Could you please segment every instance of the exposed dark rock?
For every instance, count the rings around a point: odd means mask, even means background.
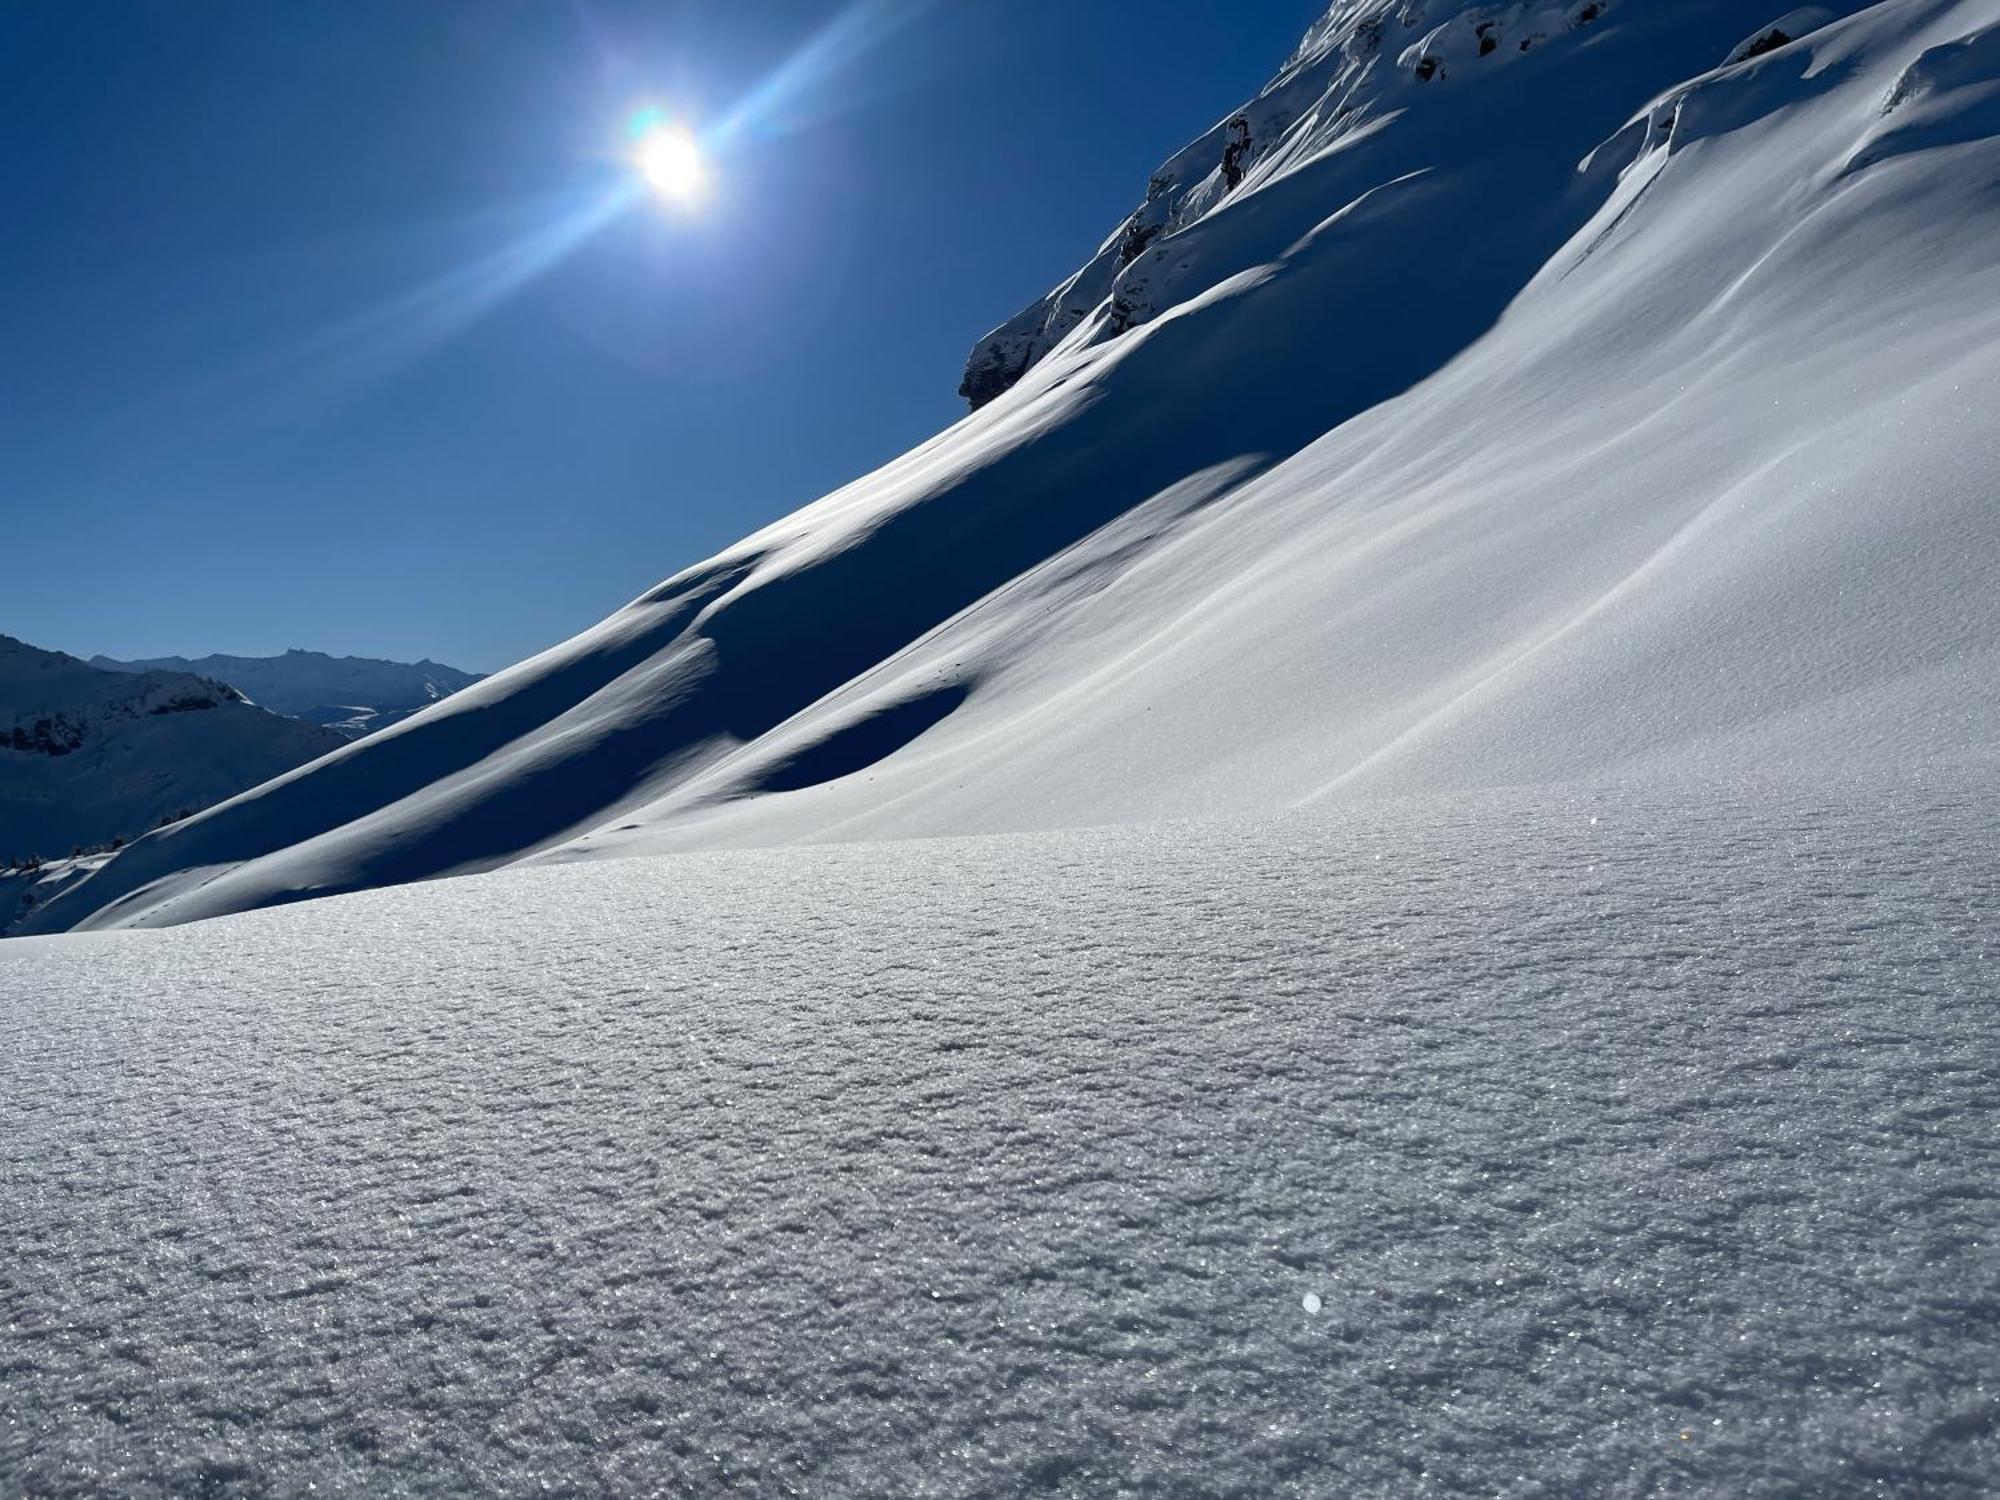
[[[1240,185],[1245,175],[1244,165],[1252,146],[1251,128],[1248,120],[1241,115],[1228,123],[1229,137],[1222,157],[1222,169],[1226,189],[1232,191]]]
[[[85,738],[84,726],[59,714],[51,717],[42,717],[25,726],[16,723],[0,744],[15,751],[52,756],[65,755],[81,747]]]
[[[210,710],[219,706],[219,700],[213,697],[192,694],[179,696],[152,706],[148,711],[152,715],[158,716],[173,713]]]
[[[1144,223],[1136,218],[1129,223],[1120,247],[1118,263],[1121,269],[1136,260],[1160,235],[1165,227],[1162,223]]]
[[[984,357],[969,364],[958,393],[969,405],[972,410],[977,410],[1003,394],[1020,380],[1034,359],[1031,351],[1024,345],[1018,352],[1018,358],[1010,359],[1006,350],[996,344],[986,351]]]
[[[1740,60],[1747,60],[1768,54],[1790,44],[1794,39],[1781,29],[1774,27],[1767,33],[1751,42],[1742,50]]]

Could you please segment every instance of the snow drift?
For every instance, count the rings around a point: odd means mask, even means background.
[[[587,633],[300,771],[135,845],[45,908],[39,927],[155,925],[522,860],[685,848],[1046,828],[1509,784],[1991,763],[2000,726],[2000,568],[1990,477],[2000,469],[2000,0],[1900,0],[1783,11],[1729,0],[1494,5],[1340,0],[1267,92],[1156,173],[1145,203],[1075,278],[982,343],[967,378],[975,413],[909,455],[667,581]]]

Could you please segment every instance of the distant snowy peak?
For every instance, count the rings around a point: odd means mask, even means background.
[[[23,749],[24,725],[30,721],[40,726],[31,737],[49,738],[49,725],[69,726],[56,737],[70,739],[91,721],[214,708],[228,702],[243,702],[245,696],[224,682],[184,669],[145,670],[116,676],[64,653],[45,650],[0,634],[0,741]]]
[[[113,672],[171,671],[192,672],[227,682],[263,708],[332,728],[349,739],[384,728],[481,680],[481,674],[467,672],[426,659],[413,663],[333,655],[294,648],[277,657],[208,656],[194,660],[179,656],[127,661],[98,656],[89,664]]]
[[[329,730],[259,709],[232,685],[213,677],[180,670],[107,671],[71,656],[0,635],[0,860],[13,860],[139,836],[162,820],[192,813],[339,747],[343,740]],[[10,920],[4,899],[0,899],[0,929]]]
[[[1461,0],[1339,0],[1311,30],[1264,92],[1163,164],[1150,178],[1145,198],[1079,272],[978,342],[969,358],[960,392],[975,410],[1001,395],[1067,338],[1090,344],[1143,324],[1219,283],[1220,275],[1236,271],[1186,243],[1187,232],[1226,209],[1233,210],[1322,154],[1362,141],[1432,90],[1485,76],[1538,49],[1587,40],[1582,34],[1613,20],[1627,0],[1516,0],[1512,3],[1468,5]],[[1792,11],[1744,41],[1739,57],[1784,44],[1832,19],[1833,12],[1818,6]]]

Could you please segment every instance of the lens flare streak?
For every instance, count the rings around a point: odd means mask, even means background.
[[[777,135],[795,127],[814,93],[917,20],[935,4],[935,0],[856,0],[756,85],[707,134],[717,148],[743,135]]]
[[[489,313],[555,267],[622,214],[642,195],[638,184],[623,182],[589,197],[490,252],[364,310],[181,387],[169,397],[125,416],[128,421],[174,419],[198,430],[255,425],[286,414],[320,409],[357,389],[384,378],[467,332]]]

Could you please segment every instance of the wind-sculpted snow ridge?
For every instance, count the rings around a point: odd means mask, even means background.
[[[1991,521],[2000,461],[1999,0],[1916,0],[1768,12],[1735,0],[1622,0],[1600,7],[1340,6],[1253,110],[1252,143],[1230,169],[1215,135],[1174,170],[1175,227],[1109,280],[1082,324],[1007,392],[910,454],[671,579],[597,628],[284,779],[136,844],[41,907],[35,930],[163,924],[521,861],[861,838],[951,835],[1267,811],[1349,797],[1668,775],[1861,774],[2000,757],[2000,534]]]
[[[1439,1495],[1989,1495],[2000,1466],[2000,1037],[1996,802],[1985,778],[1892,784],[1490,793],[1241,823],[740,852],[516,870],[176,928],[0,944],[0,1493],[44,1496],[200,1494]]]

